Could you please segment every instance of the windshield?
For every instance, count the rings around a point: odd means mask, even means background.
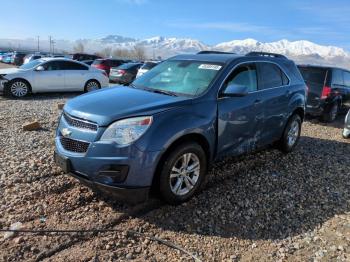
[[[31,69],[42,63],[43,62],[39,60],[35,60],[28,63],[24,64],[18,68],[22,69],[26,69],[24,70]]]
[[[136,88],[143,88],[171,92],[180,95],[184,95],[195,96],[199,95],[208,89],[209,86],[222,67],[222,64],[209,62],[192,61],[183,61],[169,60],[158,65],[142,76],[134,81],[133,84]]]

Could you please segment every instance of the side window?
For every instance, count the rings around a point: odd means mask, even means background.
[[[240,66],[234,70],[226,81],[225,86],[225,88],[230,85],[235,85],[244,86],[248,87],[249,92],[257,91],[257,69],[255,64],[245,64]]]
[[[259,83],[259,89],[263,90],[266,89],[283,86],[288,84],[289,82],[288,78],[287,77],[284,73],[277,65],[271,63],[267,63],[261,62],[263,63],[259,63],[260,71],[259,70],[260,75],[261,83]]]
[[[344,71],[344,82],[345,86],[350,87],[350,72]]]
[[[344,84],[343,72],[342,70],[334,69],[332,72],[332,84],[337,85],[343,86]],[[345,75],[345,72],[344,73]]]
[[[62,62],[64,70],[87,70],[89,69],[85,66],[78,63],[66,61],[64,61]]]
[[[48,62],[43,65],[43,66],[47,72],[48,71],[62,70],[62,68],[60,64],[56,61],[50,61],[52,62]]]

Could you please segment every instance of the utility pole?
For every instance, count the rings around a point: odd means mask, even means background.
[[[51,43],[52,45],[52,36],[49,36],[49,49],[50,47],[49,51],[50,55],[52,51]]]
[[[37,51],[40,52],[40,36],[37,36]]]
[[[55,49],[55,44],[56,42],[52,40],[52,55],[54,55],[55,50],[54,47]]]

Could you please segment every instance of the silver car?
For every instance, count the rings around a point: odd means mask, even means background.
[[[67,92],[82,91],[87,92],[99,89],[102,87],[108,87],[109,80],[105,72],[82,63],[73,60],[62,58],[41,58],[28,63],[18,68],[0,69],[0,92],[2,91],[6,95],[16,97],[24,97],[30,93],[49,92]]]

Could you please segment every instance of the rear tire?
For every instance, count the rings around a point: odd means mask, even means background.
[[[31,92],[30,85],[25,81],[20,79],[17,79],[10,81],[7,85],[4,91],[5,96],[17,98],[21,98],[26,96]]]
[[[100,83],[96,80],[90,80],[85,84],[84,91],[85,93],[95,91],[101,88],[101,87]]]
[[[339,107],[338,103],[334,103],[331,107],[329,111],[330,112],[324,113],[322,120],[323,118],[323,121],[330,123],[334,121],[335,121],[335,120],[337,116],[339,111]]]
[[[177,205],[187,201],[192,198],[195,194],[199,192],[207,174],[207,157],[202,147],[196,143],[185,143],[176,147],[166,158],[160,173],[159,183],[161,196],[166,202],[173,205]]]
[[[300,138],[301,130],[301,124],[302,122],[300,116],[297,114],[295,114],[290,117],[283,133],[283,135],[279,143],[281,151],[285,153],[290,153],[296,146],[297,145]]]

